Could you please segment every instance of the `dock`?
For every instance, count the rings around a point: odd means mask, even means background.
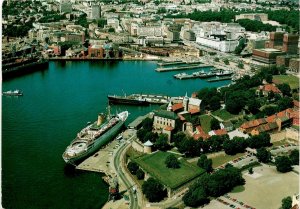
[[[145,100],[151,104],[165,104],[169,102],[170,98],[169,96],[164,95],[148,94],[136,94],[136,96],[140,96],[139,95],[143,98],[145,98]]]
[[[175,65],[180,64],[184,64],[187,62],[179,61],[172,61],[174,62],[171,61],[169,62],[160,62],[156,63],[160,66],[162,66]]]
[[[156,69],[155,71],[160,72],[178,71],[181,70],[190,70],[200,68],[208,67],[212,67],[212,65],[203,64],[195,65],[189,64],[191,65],[183,66],[174,67],[166,68],[161,68],[161,67]]]
[[[223,77],[221,78],[216,78],[207,80],[207,82],[214,82],[226,80],[230,80],[233,78],[229,77]]]

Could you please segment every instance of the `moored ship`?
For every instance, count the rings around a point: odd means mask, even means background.
[[[141,97],[142,96],[136,95],[122,96],[112,95],[108,95],[109,104],[123,104],[138,105],[142,105],[146,106],[150,104],[146,99]]]
[[[115,116],[110,116],[110,113],[106,116],[103,114],[99,114],[98,120],[81,130],[77,135],[77,136],[66,149],[62,156],[65,162],[74,165],[78,161],[92,154],[101,148],[101,146],[105,145],[117,135],[121,129],[129,114],[128,111],[125,111],[120,113]]]
[[[15,91],[10,90],[5,92],[4,92],[1,94],[8,96],[23,96],[23,93],[19,90],[13,90]]]

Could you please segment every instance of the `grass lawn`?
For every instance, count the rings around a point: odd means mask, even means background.
[[[245,190],[245,186],[244,185],[240,185],[235,187],[234,188],[231,192],[232,193],[236,193],[243,192]]]
[[[204,132],[208,133],[211,129],[210,130],[210,125],[212,118],[211,116],[206,115],[202,115],[201,114],[200,119],[201,126]]]
[[[205,172],[204,170],[187,162],[183,159],[180,159],[180,168],[177,169],[167,168],[165,164],[165,160],[170,153],[159,151],[158,152],[148,155],[143,156],[134,160],[141,167],[153,177],[158,180],[163,184],[173,189],[178,187],[187,182],[199,176]]]
[[[290,85],[291,89],[295,89],[299,87],[299,78],[295,77],[297,76],[289,75],[274,75],[273,77],[273,81],[281,83],[288,83]]]
[[[224,153],[224,154],[211,158],[213,163],[212,166],[214,168],[215,168],[223,164],[235,159],[240,157],[246,154],[244,153],[236,153],[238,154],[231,156],[232,155],[228,155]]]
[[[277,141],[272,143],[272,147],[275,147],[287,144],[291,143],[287,141],[289,140],[285,139],[282,139],[284,140]]]
[[[222,110],[217,110],[212,113],[214,115],[219,117],[225,121],[238,116],[239,115],[234,115],[230,113],[226,110],[224,109],[220,109]]]

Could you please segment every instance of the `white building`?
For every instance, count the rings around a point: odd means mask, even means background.
[[[236,23],[231,23],[209,22],[202,22],[204,23],[199,23],[194,25],[192,29],[196,36],[196,42],[200,44],[201,45],[215,49],[219,51],[226,52],[230,52],[234,51],[239,42],[240,37],[244,37],[245,29],[238,24]]]

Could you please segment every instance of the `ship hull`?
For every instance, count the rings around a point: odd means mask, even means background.
[[[101,147],[105,145],[113,139],[119,132],[122,128],[124,124],[124,121],[119,121],[115,126],[99,137],[100,138],[95,139],[95,142],[91,148],[85,152],[77,156],[71,157],[73,158],[67,158],[69,159],[64,158],[65,162],[70,164],[74,165],[79,161],[84,159],[98,151]]]
[[[108,96],[109,104],[118,104],[135,105],[139,105],[148,106],[149,104],[149,102],[145,101],[141,101],[133,99],[125,98],[118,97]]]

